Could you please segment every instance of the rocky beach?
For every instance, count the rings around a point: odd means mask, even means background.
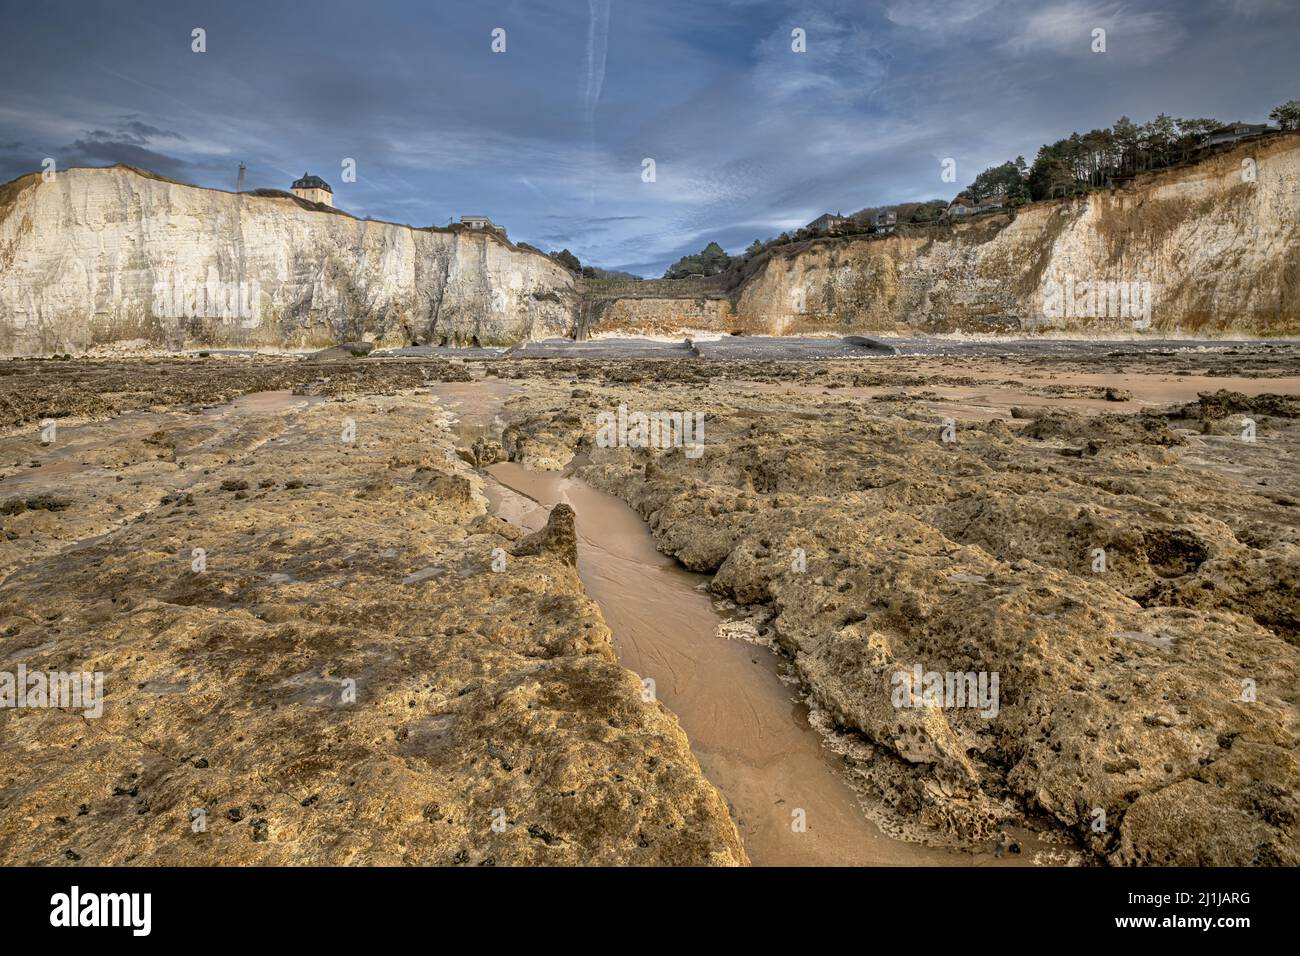
[[[13,360],[0,364],[0,655],[6,671],[102,673],[102,716],[50,706],[0,712],[0,860],[6,863],[742,864],[780,862],[1084,865],[1294,865],[1300,861],[1298,727],[1300,347],[1281,343],[1151,349],[989,348],[978,354],[823,359],[326,357],[197,354],[139,359]],[[700,447],[607,440],[599,422],[623,414],[702,415]],[[959,703],[899,690],[899,674],[971,675],[972,700]]]

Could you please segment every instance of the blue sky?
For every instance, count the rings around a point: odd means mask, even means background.
[[[124,161],[199,185],[233,189],[239,161],[248,164],[248,187],[284,187],[307,170],[331,182],[339,206],[357,215],[428,226],[465,214],[485,214],[507,226],[511,237],[551,250],[568,247],[585,262],[652,275],[714,239],[732,252],[830,211],[953,195],[981,170],[1077,130],[1108,125],[1122,114],[1143,122],[1162,110],[1177,116],[1261,121],[1277,103],[1300,96],[1300,4],[1294,0],[902,0],[792,3],[751,0],[518,0],[511,2],[324,0],[315,3],[151,2],[20,4],[5,1],[0,54],[0,182],[37,169],[48,155],[62,168]],[[941,181],[942,160],[957,160],[957,184]],[[190,50],[194,27],[206,30],[207,52]],[[1090,49],[1096,27],[1107,30],[1105,54]],[[790,49],[795,27],[806,31],[806,53]],[[340,178],[346,158],[356,160],[356,183]],[[644,158],[655,160],[656,182],[642,182]],[[505,29],[505,53],[490,49],[495,28]]]

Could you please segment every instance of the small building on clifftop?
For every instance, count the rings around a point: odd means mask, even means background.
[[[317,176],[304,173],[303,177],[293,182],[292,187],[292,193],[300,198],[333,207],[332,189],[324,180]]]
[[[494,232],[504,238],[506,237],[506,231],[504,227],[496,224],[488,217],[484,216],[461,216],[461,224],[464,226],[474,230],[489,230]]]
[[[847,221],[846,217],[836,214],[825,213],[812,221],[804,228],[811,232],[821,234],[828,234],[841,226]]]

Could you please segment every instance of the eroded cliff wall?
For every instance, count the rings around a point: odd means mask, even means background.
[[[0,188],[0,354],[46,354],[112,343],[135,342],[166,348],[205,346],[258,346],[311,347],[364,338],[391,345],[432,342],[502,344],[572,332],[576,297],[571,274],[544,256],[482,233],[420,229],[329,212],[289,197],[230,193],[171,182],[122,166],[61,171],[48,183],[32,174]]]
[[[662,283],[626,296],[606,289],[582,300],[569,272],[545,256],[482,233],[423,229],[353,218],[287,197],[228,193],[176,184],[126,167],[64,171],[47,183],[35,174],[0,187],[0,354],[46,354],[108,343],[140,342],[165,348],[253,345],[311,347],[364,337],[383,343],[501,344],[571,334],[677,334],[700,330],[773,334],[876,332],[1092,335],[1300,336],[1300,133],[1244,143],[1189,167],[1148,175],[1124,188],[1067,201],[1045,202],[951,226],[901,229],[895,236],[807,242],[777,248],[725,291]]]
[[[1247,143],[1188,167],[1145,176],[1125,189],[1097,192],[1078,200],[1039,203],[952,226],[901,231],[888,237],[815,241],[777,248],[725,302],[709,302],[704,310],[688,297],[613,299],[601,304],[592,333],[711,329],[766,334],[817,332],[996,332],[1012,334],[1278,336],[1300,335],[1300,134]]]

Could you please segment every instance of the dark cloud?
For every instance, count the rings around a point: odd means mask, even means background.
[[[150,170],[170,178],[183,178],[192,168],[191,164],[182,159],[166,155],[128,142],[106,139],[87,138],[77,140],[60,151],[65,167],[88,166],[122,163]]]
[[[198,184],[231,189],[241,160],[248,165],[248,188],[285,187],[306,169],[331,182],[339,205],[360,216],[422,225],[482,212],[507,225],[512,237],[550,248],[567,246],[585,262],[653,274],[713,239],[733,251],[829,212],[954,194],[982,169],[1077,131],[1157,114],[1261,120],[1272,106],[1300,95],[1293,68],[1300,4],[1276,0],[845,0],[616,3],[522,0],[500,5],[315,0],[307,17],[297,4],[158,2],[134,4],[132,17],[109,5],[85,5],[73,18],[51,18],[41,5],[14,6],[0,39],[0,180],[33,171],[49,155],[61,166],[125,162]],[[1096,56],[1087,48],[1094,25],[1107,29],[1108,53]],[[207,29],[207,53],[192,53],[189,32],[197,24]],[[490,30],[507,30],[507,53],[490,52]],[[956,159],[959,183],[940,181],[941,160]],[[341,162],[356,159],[357,182],[341,182]],[[806,53],[790,49],[795,27],[806,33]],[[656,161],[656,182],[641,178],[645,158]]]
[[[162,138],[181,140],[185,138],[180,134],[173,131],[165,131],[157,127],[141,121],[133,115],[117,117],[116,135],[106,134],[101,138],[113,138],[140,146],[148,145],[153,139]]]

